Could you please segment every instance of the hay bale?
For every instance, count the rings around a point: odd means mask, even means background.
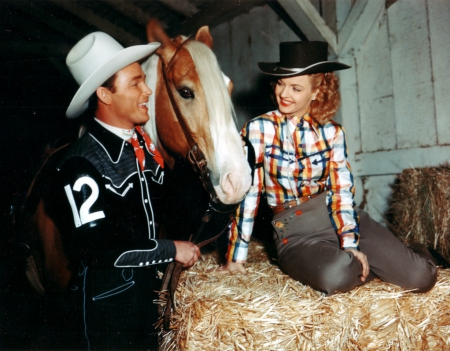
[[[450,165],[445,165],[440,167],[436,167],[409,169],[404,170],[400,176],[397,183],[394,187],[390,208],[388,212],[390,229],[403,241],[407,243],[412,241],[421,243],[436,250],[448,261],[450,261]]]
[[[172,318],[173,330],[161,334],[162,340],[161,350],[185,351],[216,350],[409,350],[449,350],[450,343],[450,271],[440,269],[437,285],[427,294],[414,294],[378,280],[373,281],[351,291],[328,297],[288,277],[270,262],[261,243],[251,240],[246,275],[225,275],[206,273],[209,269],[217,267],[216,258],[211,254],[203,256],[195,266],[183,273],[176,294],[177,309]]]

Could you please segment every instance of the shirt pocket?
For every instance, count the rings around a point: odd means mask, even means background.
[[[303,154],[303,157],[298,159],[299,171],[299,175],[301,178],[305,178],[305,176],[309,179],[315,178],[316,179],[320,179],[328,176],[328,171],[330,162],[330,158],[331,150],[329,149],[319,151],[308,154]]]

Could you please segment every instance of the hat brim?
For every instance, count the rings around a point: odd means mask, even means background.
[[[122,50],[117,53],[104,62],[101,66],[88,77],[79,88],[72,100],[66,112],[66,116],[69,118],[75,118],[82,114],[88,107],[89,99],[94,92],[108,79],[116,73],[129,65],[142,59],[156,51],[160,45],[160,43],[150,43],[145,45],[138,45],[129,47]]]
[[[320,62],[309,66],[305,68],[284,68],[279,66],[279,62],[274,63],[272,62],[259,62],[258,65],[259,68],[262,73],[268,75],[281,77],[285,77],[303,75],[319,73],[324,73],[351,68],[351,66],[335,61],[326,61],[324,62]]]

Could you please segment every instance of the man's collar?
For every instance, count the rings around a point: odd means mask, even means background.
[[[95,121],[93,121],[89,130],[89,134],[103,147],[113,163],[117,163],[119,161],[124,145],[127,142],[111,132]]]

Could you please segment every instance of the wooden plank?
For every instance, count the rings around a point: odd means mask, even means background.
[[[337,8],[336,0],[321,0],[321,10],[322,16],[325,22],[332,31],[334,34],[338,33],[337,28],[337,21],[336,6]]]
[[[316,40],[328,42],[330,50],[336,54],[338,49],[337,44],[337,39],[336,35],[325,22],[316,9],[309,0],[278,0],[279,3],[291,17],[294,22],[310,41]]]
[[[249,29],[250,33],[249,43],[251,59],[250,60],[249,75],[245,78],[249,83],[249,91],[252,91],[251,95],[256,95],[258,91],[262,91],[261,81],[262,73],[259,71],[257,63],[260,62],[279,62],[279,40],[280,22],[284,24],[268,5],[252,9],[249,13],[250,17],[249,19],[252,24]]]
[[[245,91],[249,89],[249,82],[247,77],[251,76],[249,74],[250,59],[251,55],[249,44],[250,20],[250,15],[247,13],[234,18],[230,23],[232,39],[231,44],[231,57],[233,60],[232,66],[235,73],[239,72],[239,78],[237,77],[235,86],[237,91]]]
[[[437,146],[401,149],[368,153],[360,153],[355,155],[355,160],[352,164],[352,169],[355,176],[365,176],[378,175],[397,174],[401,173],[404,169],[409,168],[431,167],[441,165],[450,162],[450,145]]]
[[[337,32],[339,32],[342,28],[351,10],[353,2],[352,0],[338,0],[340,1],[336,1],[336,22]]]
[[[442,1],[428,1],[428,8],[430,33],[431,53],[433,71],[434,88],[436,112],[436,121],[438,137],[438,144],[449,144],[450,142],[450,57],[450,27],[449,23],[450,15],[450,1]]]
[[[64,0],[50,0],[67,11],[71,13],[86,22],[111,35],[123,45],[126,46],[144,44],[142,40],[130,34],[121,28],[117,26],[85,7],[79,6],[72,2],[68,2]]]
[[[338,36],[339,41],[338,52],[340,56],[341,56],[359,49],[377,19],[381,16],[384,11],[384,6],[385,0],[358,0],[353,7],[344,24]]]
[[[363,44],[356,56],[357,68],[358,90],[358,99],[359,97],[362,149],[363,152],[369,152],[393,149],[396,147],[395,120],[393,117],[394,113],[394,93],[392,84],[390,51],[386,16],[381,16]]]
[[[342,124],[345,129],[348,151],[349,163],[354,164],[354,154],[361,151],[361,138],[358,97],[358,92],[357,88],[358,84],[357,79],[354,59],[347,58],[339,60],[343,63],[351,66],[353,68],[338,72],[340,80],[340,90],[342,103],[336,119],[337,122]]]
[[[362,203],[358,203],[358,207],[363,206],[363,209],[376,221],[385,226],[386,226],[385,215],[389,207],[389,200],[392,195],[392,187],[397,178],[397,175],[388,175],[384,176],[379,176],[363,177],[362,182],[363,189],[357,189],[357,192],[363,192],[364,195]]]
[[[427,11],[424,0],[413,1],[405,0],[399,0],[388,9],[388,19],[390,35],[393,82],[395,96],[395,112],[397,136],[397,147],[401,149],[412,147],[436,145],[437,139],[430,53],[429,36],[427,17]]]
[[[245,96],[250,88],[249,81],[250,73],[249,68],[251,64],[249,57],[251,55],[248,43],[249,42],[248,37],[251,27],[249,14],[243,14],[230,21],[231,44],[231,48],[228,59],[231,61],[231,68],[234,78],[234,85],[235,91],[233,95],[233,100],[238,120],[238,126],[240,127],[247,120],[253,117],[253,114],[245,108],[247,102]]]
[[[231,80],[235,81],[235,76],[232,72],[231,65],[231,61],[229,55],[231,43],[230,30],[230,26],[229,22],[225,22],[213,28],[210,28],[210,32],[213,38],[213,50],[218,60],[220,66],[222,70]]]

